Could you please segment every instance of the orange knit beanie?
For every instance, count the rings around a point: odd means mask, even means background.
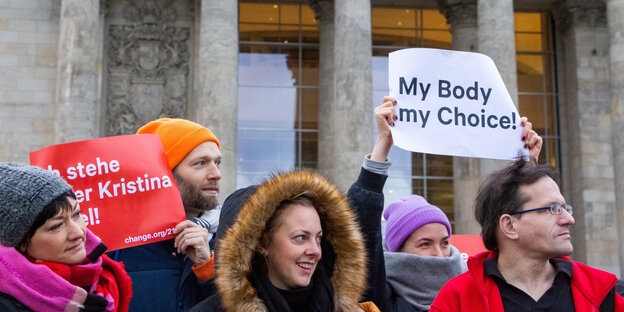
[[[194,122],[185,119],[173,118],[162,118],[149,122],[138,130],[136,134],[158,134],[161,140],[171,169],[175,168],[182,159],[197,146],[202,143],[208,141],[215,142],[220,150],[220,144],[216,136],[208,129]]]

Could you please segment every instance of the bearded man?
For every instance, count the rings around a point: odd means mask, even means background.
[[[187,311],[197,303],[214,293],[214,286],[211,280],[214,274],[214,260],[209,244],[210,239],[217,229],[219,214],[218,204],[219,184],[221,177],[219,166],[221,162],[220,143],[214,134],[208,129],[189,120],[173,118],[162,118],[150,122],[139,129],[137,134],[158,134],[162,142],[168,162],[181,196],[187,219],[177,225],[174,231],[176,238],[145,245],[133,247],[111,252],[109,256],[124,263],[125,268],[132,280],[132,298],[130,304],[130,311]],[[170,209],[170,207],[161,207],[161,209]]]

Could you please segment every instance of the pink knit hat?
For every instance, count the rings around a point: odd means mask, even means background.
[[[416,195],[409,195],[398,200],[390,204],[385,210],[383,216],[387,222],[386,225],[385,243],[389,251],[396,252],[402,246],[404,241],[415,231],[426,224],[433,223],[440,223],[446,226],[450,237],[451,233],[451,226],[447,217],[439,208],[428,203],[423,197]]]

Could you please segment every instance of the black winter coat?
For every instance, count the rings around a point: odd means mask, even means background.
[[[274,212],[279,202],[305,192],[316,194],[322,204],[317,209],[323,224],[323,255],[314,274],[326,274],[330,278],[333,291],[323,302],[327,302],[331,310],[351,310],[361,301],[372,301],[376,298],[383,298],[383,292],[376,285],[385,285],[385,274],[380,280],[377,273],[371,274],[366,280],[366,272],[377,272],[384,269],[383,250],[369,249],[375,247],[374,239],[379,230],[379,222],[383,208],[383,186],[387,177],[362,169],[357,181],[350,188],[346,199],[336,187],[320,176],[307,172],[295,172],[278,175],[260,185],[238,190],[229,197],[223,205],[215,255],[216,265],[216,282],[218,289],[218,294],[204,301],[190,311],[249,311],[264,310],[267,290],[254,288],[258,283],[254,282],[251,275],[253,260],[257,255],[255,251],[266,222]],[[376,213],[377,222],[357,223],[376,217],[361,214]],[[247,276],[244,280],[237,279],[236,276]],[[322,306],[317,311],[326,310],[328,306]]]
[[[0,292],[0,311],[5,312],[32,312],[32,310],[27,307],[18,301],[18,300],[11,296]]]

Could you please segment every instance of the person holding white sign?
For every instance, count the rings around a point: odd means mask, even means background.
[[[71,187],[60,177],[49,171],[37,167],[14,163],[0,163],[0,311],[81,311],[108,312],[127,311],[131,295],[131,281],[122,264],[111,260],[104,253],[107,247],[86,226],[77,201]]]
[[[427,311],[439,291],[448,280],[466,271],[466,265],[462,260],[457,249],[449,245],[451,230],[450,223],[442,211],[417,195],[410,195],[390,204],[384,213],[387,222],[385,240],[388,251],[382,255],[374,254],[369,257],[385,257],[384,266],[371,273],[382,275],[386,285],[378,287],[384,290],[384,294],[375,301],[381,311]],[[395,99],[387,96],[381,105],[375,108],[375,113],[378,135],[370,160],[378,163],[379,168],[390,166],[387,158],[393,143],[391,128],[398,117],[395,107],[397,103]],[[542,146],[542,139],[532,128],[532,124],[523,117],[519,126],[523,127],[521,139],[529,150],[531,159],[536,162]],[[381,238],[373,238],[379,249],[381,249]],[[376,215],[366,216],[371,219],[376,219]]]

